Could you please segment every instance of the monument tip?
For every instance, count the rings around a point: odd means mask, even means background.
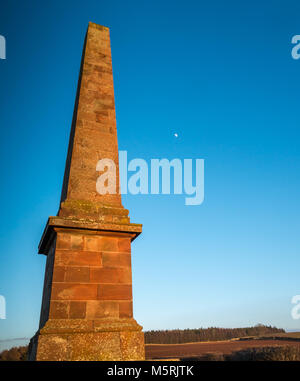
[[[88,24],[88,28],[92,28],[100,30],[104,30],[109,31],[109,28],[95,23],[90,21]]]

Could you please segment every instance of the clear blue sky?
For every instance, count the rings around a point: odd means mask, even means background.
[[[37,246],[49,214],[55,215],[58,208],[82,48],[88,20],[111,27],[111,34],[119,149],[128,151],[129,158],[205,158],[205,202],[199,206],[184,206],[184,196],[126,196],[123,203],[130,211],[131,221],[144,224],[143,233],[133,244],[134,317],[147,329],[188,328],[213,326],[236,327],[253,325],[257,323],[270,324],[289,329],[300,329],[300,322],[291,318],[291,296],[300,294],[299,255],[300,120],[299,105],[300,81],[300,62],[291,58],[291,37],[300,33],[300,1],[166,1],[159,0],[137,1],[10,1],[1,4],[0,33],[7,38],[7,60],[0,60],[1,208],[0,233],[0,294],[7,298],[7,320],[0,320],[0,339],[31,337],[38,327],[45,263],[45,257],[37,255]]]

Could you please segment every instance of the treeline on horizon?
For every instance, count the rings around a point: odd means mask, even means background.
[[[0,353],[0,361],[25,361],[27,360],[27,356],[28,346],[22,346],[18,347],[14,347],[8,350],[5,350]]]
[[[243,337],[252,336],[262,336],[266,334],[279,333],[284,333],[285,330],[274,327],[259,324],[253,327],[237,328],[218,328],[216,327],[193,329],[157,330],[145,331],[145,344],[177,344],[193,342],[226,340]]]

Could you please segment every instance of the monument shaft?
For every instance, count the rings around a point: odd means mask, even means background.
[[[60,208],[57,216],[49,217],[39,248],[39,253],[47,255],[47,259],[39,330],[31,341],[29,351],[29,360],[144,360],[144,338],[141,326],[133,319],[132,300],[131,243],[142,230],[142,225],[130,223],[127,210],[122,206],[119,189],[117,132],[116,127],[109,29],[90,22],[84,46],[65,171]],[[99,174],[96,170],[97,161],[104,158],[112,159],[117,167],[117,193],[102,195],[96,192],[96,182]]]

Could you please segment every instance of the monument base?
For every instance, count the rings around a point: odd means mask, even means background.
[[[138,361],[145,360],[144,339],[144,335],[141,328],[134,319],[102,320],[87,321],[77,320],[70,321],[66,319],[56,320],[49,320],[43,328],[39,330],[31,340],[29,347],[29,361],[130,361]]]

